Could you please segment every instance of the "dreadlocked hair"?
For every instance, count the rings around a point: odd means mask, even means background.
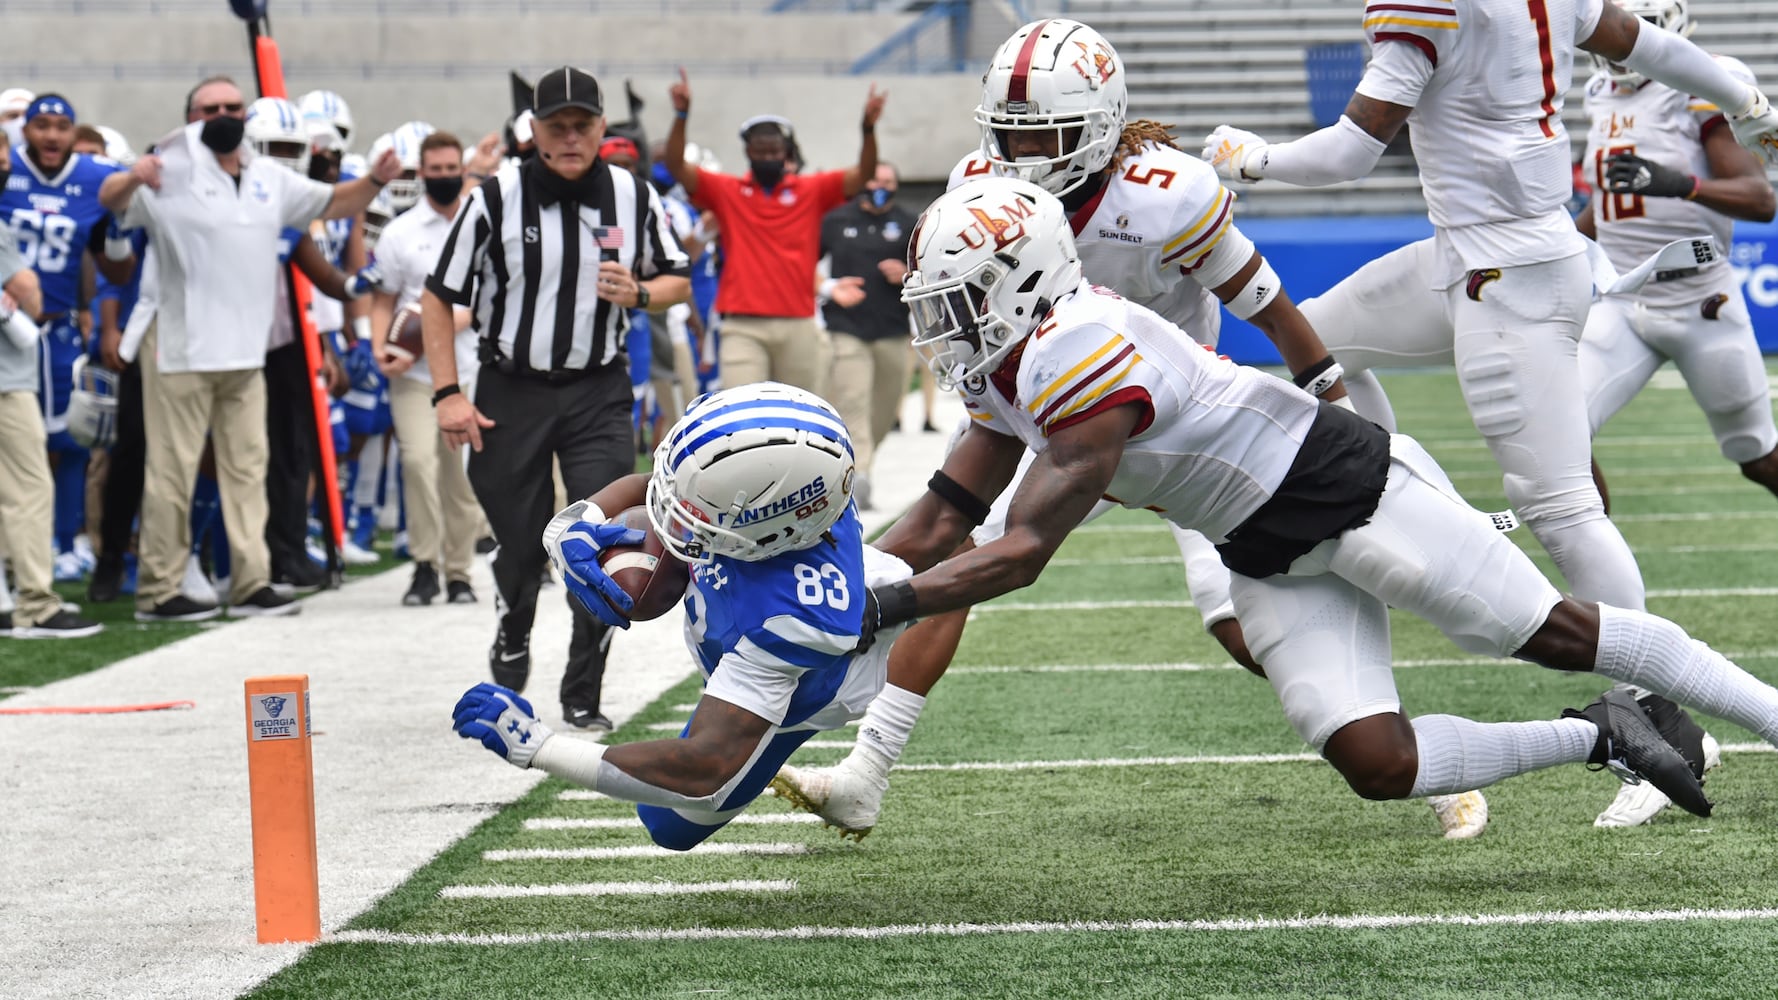
[[[1171,131],[1171,126],[1151,120],[1142,119],[1128,122],[1121,133],[1118,146],[1110,163],[1110,169],[1114,172],[1120,170],[1126,157],[1140,155],[1142,148],[1149,143],[1179,150],[1178,139]]]

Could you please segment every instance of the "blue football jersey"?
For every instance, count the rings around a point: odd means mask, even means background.
[[[830,703],[845,681],[862,620],[866,589],[862,530],[855,508],[850,507],[818,545],[753,563],[719,555],[706,565],[695,566],[685,603],[687,642],[707,678],[732,659],[782,672],[795,682],[787,703],[770,706],[785,711],[780,726],[789,727],[801,723]]]
[[[99,189],[105,178],[123,167],[110,159],[74,153],[54,177],[45,177],[30,160],[23,144],[11,148],[11,175],[0,197],[0,221],[10,229],[27,264],[37,272],[43,292],[45,313],[71,313],[79,303],[83,251],[89,249],[101,254],[111,214],[99,203]]]

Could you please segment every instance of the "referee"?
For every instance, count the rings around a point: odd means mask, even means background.
[[[630,384],[625,343],[630,308],[661,308],[690,298],[689,261],[674,238],[651,185],[597,158],[606,128],[599,87],[591,74],[564,66],[537,82],[533,101],[535,158],[506,165],[467,196],[421,298],[426,358],[430,365],[438,424],[449,447],[469,443],[468,477],[500,544],[493,564],[500,622],[489,659],[495,682],[522,690],[530,667],[529,638],[546,557],[540,537],[555,509],[551,460],[558,460],[569,497],[587,497],[634,469]],[[574,627],[561,694],[565,722],[584,729],[609,729],[598,703],[610,633],[569,598]],[[473,401],[460,391],[453,350],[452,306],[470,306],[481,341]]]

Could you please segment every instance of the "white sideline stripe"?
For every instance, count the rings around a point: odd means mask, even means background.
[[[584,789],[569,789],[561,792],[556,796],[558,801],[600,801],[613,800],[606,794]]]
[[[1323,759],[1317,754],[1304,752],[1296,754],[1209,755],[1189,756],[1091,759],[1036,761],[968,762],[941,764],[896,764],[894,771],[1007,771],[1092,768],[1101,767],[1166,766],[1295,763],[1319,762]],[[1763,743],[1722,744],[1720,748],[1724,753],[1778,753],[1778,747]]]
[[[1761,597],[1778,596],[1778,588],[1768,587],[1750,587],[1745,588],[1677,589],[1658,589],[1646,591],[1649,598],[1737,597]]]
[[[1118,609],[1145,609],[1190,608],[1195,606],[1189,601],[1169,600],[1139,600],[1134,601],[1076,602],[997,602],[975,606],[971,611],[976,614],[1006,612],[1061,611],[1084,611]]]
[[[8,686],[6,687],[0,687],[0,697],[8,696],[25,693],[34,689],[28,686]]]
[[[676,722],[665,722],[650,724],[645,727],[650,732],[678,732],[684,728],[687,720]],[[853,727],[857,725],[857,721],[852,721],[844,724],[841,728]]]
[[[1778,520],[1778,514],[1770,509],[1754,511],[1731,511],[1676,513],[1624,514],[1610,516],[1612,521],[1618,523],[1646,523],[1695,522],[1725,520]],[[1076,528],[1070,535],[1099,534],[1169,534],[1168,526],[1157,518],[1154,522],[1126,524],[1091,524]]]
[[[852,749],[854,741],[842,740],[810,740],[800,745],[805,748],[822,749]]]
[[[604,818],[541,817],[524,820],[523,827],[527,830],[563,830],[626,829],[640,827],[640,820],[633,816],[628,817]],[[821,822],[821,817],[808,813],[765,813],[761,814],[742,814],[730,820],[728,825],[769,825],[815,823]]]
[[[1163,663],[1101,664],[992,665],[950,667],[946,674],[1013,674],[1036,673],[1204,672],[1245,669],[1232,661],[1205,663],[1184,661]],[[1454,657],[1396,660],[1390,665],[1395,669],[1484,665],[1531,666],[1526,663],[1508,658],[1478,657]],[[1778,658],[1778,648],[1746,650],[1717,650],[1732,661]]]
[[[720,855],[797,855],[808,853],[808,845],[797,843],[718,843],[701,845],[690,852],[676,851],[653,845],[626,846],[622,847],[553,849],[549,848],[503,849],[484,851],[482,859],[490,862],[528,860],[593,860],[639,858],[690,857]]]
[[[791,892],[797,889],[795,880],[731,880],[727,881],[690,883],[645,881],[526,885],[456,885],[443,887],[439,893],[440,898],[449,899],[481,898],[488,899],[564,896],[591,897],[604,896],[676,895],[739,892]]]
[[[1735,545],[1630,546],[1636,555],[1700,554],[1778,551],[1778,543],[1755,543]],[[1134,565],[1182,565],[1182,559],[1178,555],[1087,558],[1062,558],[1050,560],[1045,567],[1129,566]],[[1548,560],[1548,555],[1532,540],[1521,547],[1533,558]]]
[[[800,926],[784,928],[709,928],[609,930],[521,934],[415,934],[376,930],[345,930],[324,936],[323,943],[364,944],[508,946],[514,945],[616,941],[872,939],[927,936],[950,937],[1004,934],[1155,932],[1247,932],[1313,930],[1366,930],[1429,926],[1527,926],[1626,923],[1642,924],[1699,921],[1758,921],[1778,919],[1778,908],[1751,909],[1718,909],[1563,911],[1493,914],[1324,915],[1289,918],[1242,918],[1218,920],[1166,920],[927,924],[872,926]]]
[[[672,710],[678,712],[694,712],[698,706],[694,703],[687,703],[672,706]]]

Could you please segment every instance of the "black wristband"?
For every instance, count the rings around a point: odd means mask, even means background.
[[[875,130],[874,123],[870,123],[866,122],[861,125],[861,133],[866,136],[873,135]]]
[[[990,506],[942,471],[938,469],[927,483],[929,490],[951,505],[974,525],[979,526],[986,520],[990,512]]]
[[[372,185],[380,189],[385,187],[389,182],[378,179],[374,174],[366,174]]]
[[[637,298],[637,308],[647,310],[651,302],[651,294],[649,290],[645,285],[638,283]]]
[[[437,389],[432,396],[432,404],[435,408],[443,399],[462,393],[459,384],[453,383]]]
[[[1311,384],[1324,372],[1334,366],[1335,361],[1330,354],[1294,375],[1293,379],[1297,387],[1305,389]]]
[[[905,580],[870,588],[872,595],[877,600],[878,614],[877,631],[914,620],[918,615],[916,594],[910,582]]]

